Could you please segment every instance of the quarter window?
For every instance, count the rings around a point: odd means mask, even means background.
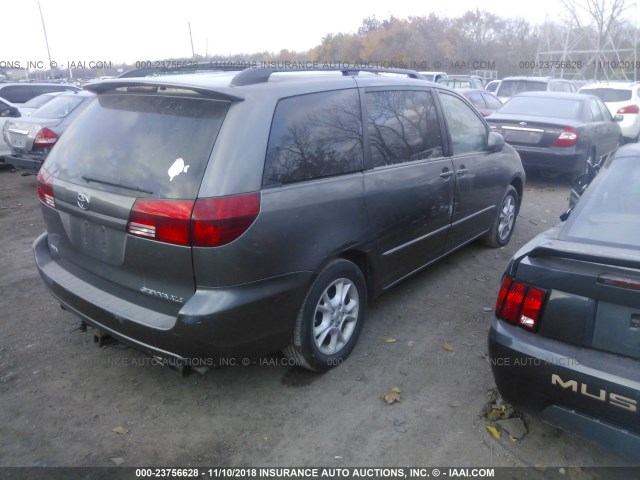
[[[442,144],[442,136],[434,101],[431,93],[427,91],[409,90],[401,91],[385,91],[367,92],[366,99],[368,129],[371,147],[372,166],[377,167],[433,158],[442,157],[443,153]]]
[[[265,186],[282,184],[358,171],[362,169],[363,160],[361,112],[358,93],[355,89],[349,89],[303,95],[280,100],[275,111],[268,145],[263,182]]]
[[[592,121],[597,122],[601,122],[604,120],[602,114],[602,113],[598,105],[595,100],[590,100],[589,105],[591,113]]]
[[[472,152],[476,152],[485,150],[487,143],[488,131],[484,123],[469,106],[460,99],[449,94],[443,92],[440,96],[444,112],[452,142],[454,156]]]

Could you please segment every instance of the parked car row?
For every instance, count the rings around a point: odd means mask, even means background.
[[[506,246],[512,236],[525,189],[525,166],[582,175],[600,170],[564,223],[528,243],[508,263],[488,337],[495,382],[505,399],[571,431],[599,440],[632,457],[640,451],[637,410],[640,399],[640,245],[640,145],[618,149],[623,137],[621,105],[613,115],[600,96],[567,92],[565,82],[523,80],[543,91],[518,91],[517,79],[503,79],[497,88],[515,93],[505,104],[484,89],[455,90],[408,71],[404,77],[379,75],[381,69],[337,70],[336,75],[251,68],[237,72],[202,73],[183,76],[127,77],[89,84],[84,92],[60,93],[27,117],[12,117],[18,108],[7,103],[3,134],[13,151],[8,160],[38,173],[37,185],[46,231],[32,244],[37,268],[47,289],[66,308],[98,332],[182,367],[231,357],[259,355],[280,350],[298,365],[317,372],[339,365],[354,349],[366,317],[368,301],[477,238],[492,247]]]
[[[80,89],[72,85],[51,83],[0,82],[0,129],[2,129],[2,133],[0,133],[0,161],[6,161],[8,155],[12,152],[12,148],[8,143],[3,128],[9,120],[22,119],[29,115],[52,99],[57,95],[64,93],[80,92]]]

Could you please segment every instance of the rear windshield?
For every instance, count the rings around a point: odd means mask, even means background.
[[[637,157],[627,157],[625,158],[616,158],[598,174],[595,181],[589,187],[564,226],[560,234],[561,238],[573,241],[629,248],[640,249],[640,164]]]
[[[499,112],[507,114],[521,114],[531,116],[549,117],[567,119],[576,119],[580,118],[582,104],[579,100],[569,99],[562,99],[549,97],[545,98],[529,96],[522,96],[513,98],[500,107]]]
[[[500,85],[498,91],[498,95],[501,97],[511,97],[519,93],[531,91],[547,91],[547,83],[538,81],[516,80],[503,80]]]
[[[77,184],[89,184],[93,187],[138,196],[148,195],[157,198],[195,198],[197,193],[212,149],[230,102],[192,97],[123,93],[101,95],[88,106],[64,134],[45,162],[45,167],[52,175]]]
[[[619,102],[631,100],[632,94],[631,90],[622,89],[602,88],[595,88],[593,89],[584,89],[580,91],[580,93],[594,95],[598,97],[605,102]]]
[[[36,97],[25,103],[22,107],[29,108],[38,108],[42,106],[52,100],[57,95],[45,94]]]
[[[79,105],[85,100],[87,100],[87,96],[80,96],[72,94],[61,95],[44,104],[44,105],[33,112],[32,116],[37,118],[54,119],[61,119],[67,116]]]

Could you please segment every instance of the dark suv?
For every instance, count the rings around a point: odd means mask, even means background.
[[[305,368],[323,370],[341,362],[353,348],[363,324],[368,300],[477,237],[496,247],[507,243],[512,234],[526,179],[518,156],[461,95],[418,78],[380,75],[352,70],[340,72],[281,72],[265,68],[251,68],[241,72],[108,80],[86,87],[98,95],[61,138],[39,172],[38,189],[47,230],[34,242],[35,261],[46,286],[64,307],[101,332],[154,355],[192,366],[206,359],[221,363],[240,355],[270,353],[280,349]]]

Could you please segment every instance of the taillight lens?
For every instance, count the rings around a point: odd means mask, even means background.
[[[208,247],[225,245],[239,237],[249,228],[258,216],[260,209],[260,196],[258,192],[246,194],[224,197],[197,199],[195,206],[192,219],[193,246]]]
[[[623,107],[621,107],[617,112],[617,114],[636,114],[640,113],[640,108],[637,104],[634,104]]]
[[[195,200],[169,200],[137,199],[130,214],[127,230],[132,235],[178,245],[206,247],[220,246],[231,242],[243,234],[257,218],[260,208],[260,197],[259,192],[225,197],[207,198]]]
[[[528,330],[533,331],[537,329],[543,308],[545,304],[547,296],[547,291],[523,284],[508,277],[504,278],[496,304],[496,316],[510,323],[518,325]]]
[[[36,147],[45,147],[54,145],[57,141],[59,137],[54,132],[47,128],[42,128],[35,136],[33,145]]]
[[[570,147],[576,145],[578,138],[578,134],[577,130],[571,127],[565,127],[562,131],[557,140],[555,141],[554,146],[561,147]]]
[[[40,168],[37,177],[37,189],[40,200],[46,205],[55,208],[55,201],[53,189],[53,178],[44,168]]]
[[[194,202],[190,200],[163,200],[137,199],[130,214],[127,230],[131,234],[164,242],[180,245],[190,245],[190,220]]]

